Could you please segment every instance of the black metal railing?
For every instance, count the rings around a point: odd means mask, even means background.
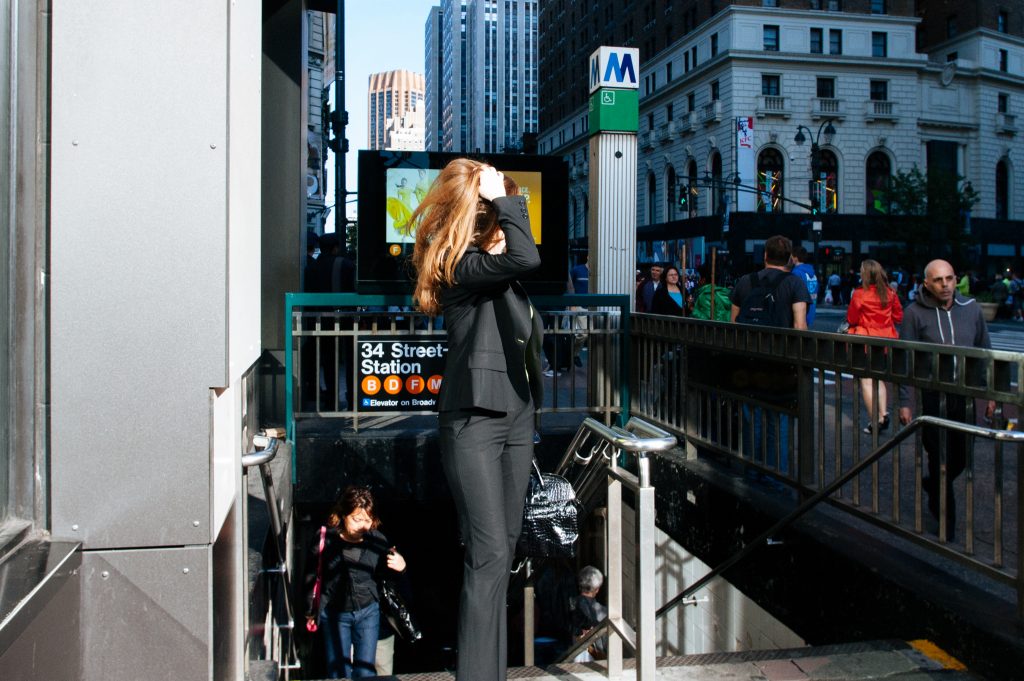
[[[1024,446],[1018,437],[990,437],[989,430],[977,431],[975,403],[997,402],[1012,410],[1021,410],[1024,399],[1019,379],[1024,371],[1024,354],[846,335],[777,329],[645,315],[632,316],[631,412],[678,434],[689,456],[716,456],[794,487],[808,497],[845,479],[828,503],[1022,591],[1020,464]],[[902,388],[918,406],[926,397],[935,403],[934,415],[960,422],[963,427],[931,423],[934,482],[927,475],[929,458],[920,429],[914,439],[900,433],[896,393]],[[963,475],[958,477],[950,444],[957,438],[967,438]],[[861,464],[885,442],[896,441],[888,460]],[[862,408],[862,379],[872,400],[872,411]],[[890,430],[882,430],[877,423],[888,410]],[[952,406],[958,401],[966,406],[958,416]],[[885,385],[889,388],[886,401],[880,400]]]

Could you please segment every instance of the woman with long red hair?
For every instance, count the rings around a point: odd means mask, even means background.
[[[854,291],[848,308],[847,319],[850,327],[847,333],[888,338],[899,338],[896,325],[903,322],[903,309],[899,298],[890,288],[884,268],[875,260],[867,259],[862,262],[860,270],[861,286]],[[890,425],[887,389],[885,382],[878,381],[878,402],[877,409],[873,402],[873,379],[861,378],[860,383],[862,395],[871,425],[864,428],[864,432],[870,434],[877,427],[877,431],[886,431]]]
[[[516,278],[538,267],[541,261],[530,228],[526,204],[515,183],[490,166],[468,159],[455,159],[444,168],[410,219],[417,236],[413,258],[417,273],[414,296],[420,308],[431,315],[443,314],[449,342],[439,400],[439,434],[442,463],[456,505],[465,550],[463,584],[459,607],[457,674],[458,681],[503,681],[506,677],[506,593],[522,516],[533,451],[534,410],[542,398],[540,352],[543,331],[539,317]]]

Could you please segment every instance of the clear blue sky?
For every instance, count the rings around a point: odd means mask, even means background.
[[[347,134],[350,144],[346,167],[348,189],[357,191],[357,151],[367,147],[367,89],[369,76],[373,73],[404,69],[419,73],[424,73],[425,47],[424,43],[425,25],[431,7],[440,5],[440,0],[347,0],[345,9],[346,17],[345,45],[346,59],[346,105],[350,118]],[[349,204],[348,215],[355,216],[355,202]]]

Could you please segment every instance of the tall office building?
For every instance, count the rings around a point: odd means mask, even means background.
[[[443,0],[441,7],[441,126],[442,148],[446,151],[517,152],[523,150],[525,139],[536,133],[538,104],[537,81],[538,0]]]
[[[425,26],[425,107],[424,111],[425,135],[425,149],[429,151],[437,151],[443,148],[442,104],[443,100],[442,78],[443,60],[443,15],[441,6],[435,6],[430,9]]]
[[[442,38],[441,49],[442,53],[441,86],[442,91],[441,108],[441,124],[442,150],[452,152],[460,152],[468,148],[467,129],[466,69],[467,65],[466,52],[466,0],[442,0],[441,8]]]
[[[378,150],[388,148],[388,131],[395,129],[396,121],[402,121],[405,114],[422,105],[424,97],[424,75],[404,70],[398,70],[374,74],[369,77],[368,100],[368,132],[367,149]]]

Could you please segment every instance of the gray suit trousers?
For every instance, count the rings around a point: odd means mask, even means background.
[[[505,681],[507,665],[506,595],[516,543],[521,529],[523,508],[533,453],[534,413],[531,401],[503,415],[479,410],[460,410],[439,413],[439,426],[442,463],[457,509],[465,550],[463,583],[459,609],[457,681]]]

